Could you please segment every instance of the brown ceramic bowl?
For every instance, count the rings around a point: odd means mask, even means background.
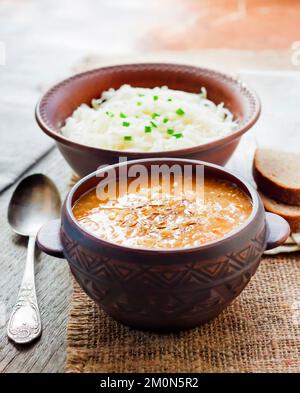
[[[41,99],[36,108],[36,120],[43,131],[56,141],[58,147],[65,159],[77,174],[84,176],[97,169],[100,165],[113,164],[119,162],[119,157],[125,157],[129,160],[144,158],[179,157],[191,159],[197,159],[222,165],[226,163],[236,148],[241,136],[257,121],[260,113],[260,103],[257,95],[243,84],[230,76],[211,70],[191,66],[171,64],[132,64],[100,68],[73,76],[52,87]],[[129,152],[91,147],[74,142],[64,137],[60,132],[60,128],[66,120],[80,104],[85,103],[89,105],[92,99],[100,96],[103,91],[112,88],[118,88],[125,83],[138,87],[153,87],[166,85],[170,88],[190,92],[199,93],[201,86],[206,87],[210,99],[216,103],[224,102],[225,106],[230,110],[239,121],[239,129],[231,134],[208,143],[190,148],[159,152]]]
[[[166,250],[133,248],[115,244],[95,237],[84,230],[78,225],[72,213],[72,207],[81,195],[98,185],[100,179],[99,172],[95,172],[80,180],[71,190],[65,202],[60,221],[53,221],[43,226],[38,235],[38,246],[48,254],[67,259],[72,273],[85,292],[111,316],[124,324],[139,328],[155,330],[173,330],[192,327],[205,322],[215,317],[236,298],[245,287],[258,267],[263,252],[284,242],[289,234],[289,227],[286,221],[277,215],[265,212],[261,201],[256,191],[243,180],[230,172],[215,165],[192,160],[176,159],[151,159],[128,162],[127,170],[135,163],[144,164],[149,172],[150,164],[180,164],[205,165],[205,173],[217,178],[226,179],[240,187],[252,200],[253,210],[247,222],[241,227],[219,240],[197,247]],[[113,165],[105,169],[110,173],[116,168],[118,174],[119,168],[125,167],[126,163]]]

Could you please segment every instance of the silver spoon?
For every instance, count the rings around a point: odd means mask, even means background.
[[[34,174],[23,179],[18,185],[12,196],[8,209],[8,222],[16,233],[20,235],[29,237],[28,244],[27,259],[17,301],[12,311],[7,329],[7,333],[10,339],[17,343],[29,343],[41,335],[41,320],[36,296],[34,274],[34,256],[36,237],[38,231],[43,224],[59,216],[61,207],[61,201],[59,193],[53,181],[43,174]]]

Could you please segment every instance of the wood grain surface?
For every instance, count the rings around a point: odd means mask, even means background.
[[[36,273],[36,281],[37,293],[43,326],[42,336],[38,341],[27,347],[17,346],[7,340],[6,333],[6,324],[15,301],[22,276],[23,266],[25,262],[27,239],[14,235],[7,222],[6,215],[9,199],[15,187],[14,185],[0,195],[0,234],[1,254],[0,277],[0,310],[6,310],[5,318],[0,314],[0,372],[63,372],[66,358],[66,331],[71,290],[71,279],[66,260],[52,258],[43,254],[37,254]],[[153,55],[150,61],[176,61],[177,57],[182,63],[198,64],[233,72],[247,64],[248,68],[273,69],[288,69],[288,53],[283,62],[277,59],[282,59],[281,53],[270,53],[260,54],[258,62],[255,52],[234,51],[234,58],[225,51],[214,53],[210,52],[200,52],[196,54],[177,55],[173,53]],[[66,195],[68,190],[71,171],[56,148],[43,158],[26,173],[43,173],[51,177],[57,185],[63,199]],[[251,162],[245,157],[249,157],[249,147],[254,143],[250,135],[246,135],[229,164],[230,168],[241,173],[250,170]],[[84,68],[91,68],[96,65],[140,61],[141,57],[134,56],[123,58],[90,57],[78,65],[77,70]],[[218,57],[218,63],[214,62]]]
[[[248,51],[220,49],[198,49],[215,47],[214,35],[195,31],[195,23],[206,32],[208,27],[197,16],[203,15],[203,8],[190,1],[178,1],[179,8],[169,6],[169,2],[154,1],[148,2],[135,2],[135,6],[124,7],[124,2],[118,2],[118,11],[107,1],[84,0],[73,2],[71,14],[69,4],[58,0],[44,1],[29,0],[25,1],[0,1],[0,42],[7,50],[7,61],[0,69],[2,124],[0,147],[4,149],[3,135],[11,130],[11,138],[7,137],[13,144],[19,141],[12,136],[13,131],[24,131],[24,121],[36,128],[36,139],[40,133],[34,121],[33,113],[35,102],[39,93],[56,80],[69,75],[71,65],[77,62],[76,72],[97,66],[131,62],[150,61],[174,62],[205,66],[231,72],[240,68],[257,69],[285,69],[300,70],[291,63],[292,52],[287,45],[282,46],[278,40],[278,28],[274,32],[275,46],[266,45],[258,28],[255,36],[260,48],[287,48],[280,50]],[[0,194],[0,372],[63,372],[66,358],[66,331],[71,290],[71,280],[67,262],[37,253],[36,270],[36,285],[43,326],[42,338],[29,346],[16,346],[6,338],[6,324],[15,301],[22,276],[26,253],[27,239],[14,235],[6,220],[8,202],[16,184]],[[56,149],[49,153],[24,174],[43,172],[54,180],[64,198],[68,190],[71,171]],[[248,152],[251,141],[246,136],[230,164],[231,168],[242,172],[250,170],[244,153]],[[8,175],[9,160],[22,160],[22,151],[29,153],[33,145],[20,148],[20,144],[7,161],[1,155],[0,166],[1,176]],[[237,47],[233,44],[244,37],[243,48],[249,48],[250,41],[246,29],[241,29],[234,40],[230,34],[231,49]],[[293,38],[290,34],[297,26],[292,26],[288,30],[280,32],[280,38],[286,37],[287,44]],[[15,99],[24,110],[16,117],[11,104]],[[222,39],[221,47],[228,46],[228,36],[222,34],[216,37]],[[215,32],[216,17],[212,13],[210,21],[214,23],[210,28]],[[265,25],[265,14],[259,17]],[[164,34],[161,33],[160,25],[164,25]],[[231,26],[232,20],[228,18],[227,26]],[[77,61],[89,53],[93,55]],[[184,2],[189,9],[181,7]],[[189,51],[179,51],[188,47]],[[245,18],[250,21],[253,27],[252,19]],[[283,20],[288,19],[288,13]],[[271,3],[280,3],[276,0]]]
[[[9,341],[6,335],[6,324],[15,301],[22,276],[23,267],[25,262],[26,254],[27,239],[14,234],[8,224],[6,216],[8,203],[14,186],[0,196],[0,233],[1,255],[0,294],[1,310],[6,310],[5,317],[1,318],[0,335],[0,372],[60,372],[64,370],[66,339],[66,330],[69,302],[71,291],[71,283],[69,270],[65,260],[53,258],[36,251],[36,286],[43,327],[43,332],[40,339],[28,346],[18,346]],[[51,177],[57,185],[63,199],[68,192],[68,181],[71,175],[71,171],[57,150],[53,150],[27,173],[43,173]]]

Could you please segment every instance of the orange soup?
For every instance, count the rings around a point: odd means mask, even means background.
[[[163,188],[160,184],[155,188],[146,186],[142,187],[132,193],[126,192],[104,202],[99,200],[94,189],[83,195],[77,202],[73,208],[73,213],[80,226],[95,236],[104,240],[127,246],[141,248],[162,249],[183,248],[197,246],[219,239],[242,225],[252,212],[252,204],[250,198],[236,186],[226,181],[206,178],[204,182],[203,192],[201,196],[193,185],[180,193],[176,192],[176,183],[171,184],[169,194],[162,193]]]

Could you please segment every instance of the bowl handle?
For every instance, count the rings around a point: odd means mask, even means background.
[[[60,219],[56,219],[49,222],[43,225],[39,231],[37,235],[37,244],[40,249],[47,254],[53,256],[60,258],[64,258],[63,247],[60,238],[60,231],[61,223]],[[272,249],[284,243],[288,237],[290,233],[290,229],[289,225],[285,219],[278,215],[272,213],[266,212],[267,238],[266,250]]]
[[[41,227],[37,235],[37,244],[40,249],[47,254],[53,256],[60,258],[64,258],[63,247],[60,238],[60,231],[61,223],[60,219],[56,219],[48,222]]]
[[[269,250],[279,246],[279,245],[283,244],[288,237],[290,233],[290,227],[288,223],[285,219],[278,215],[273,213],[266,212],[267,238],[266,250]]]

